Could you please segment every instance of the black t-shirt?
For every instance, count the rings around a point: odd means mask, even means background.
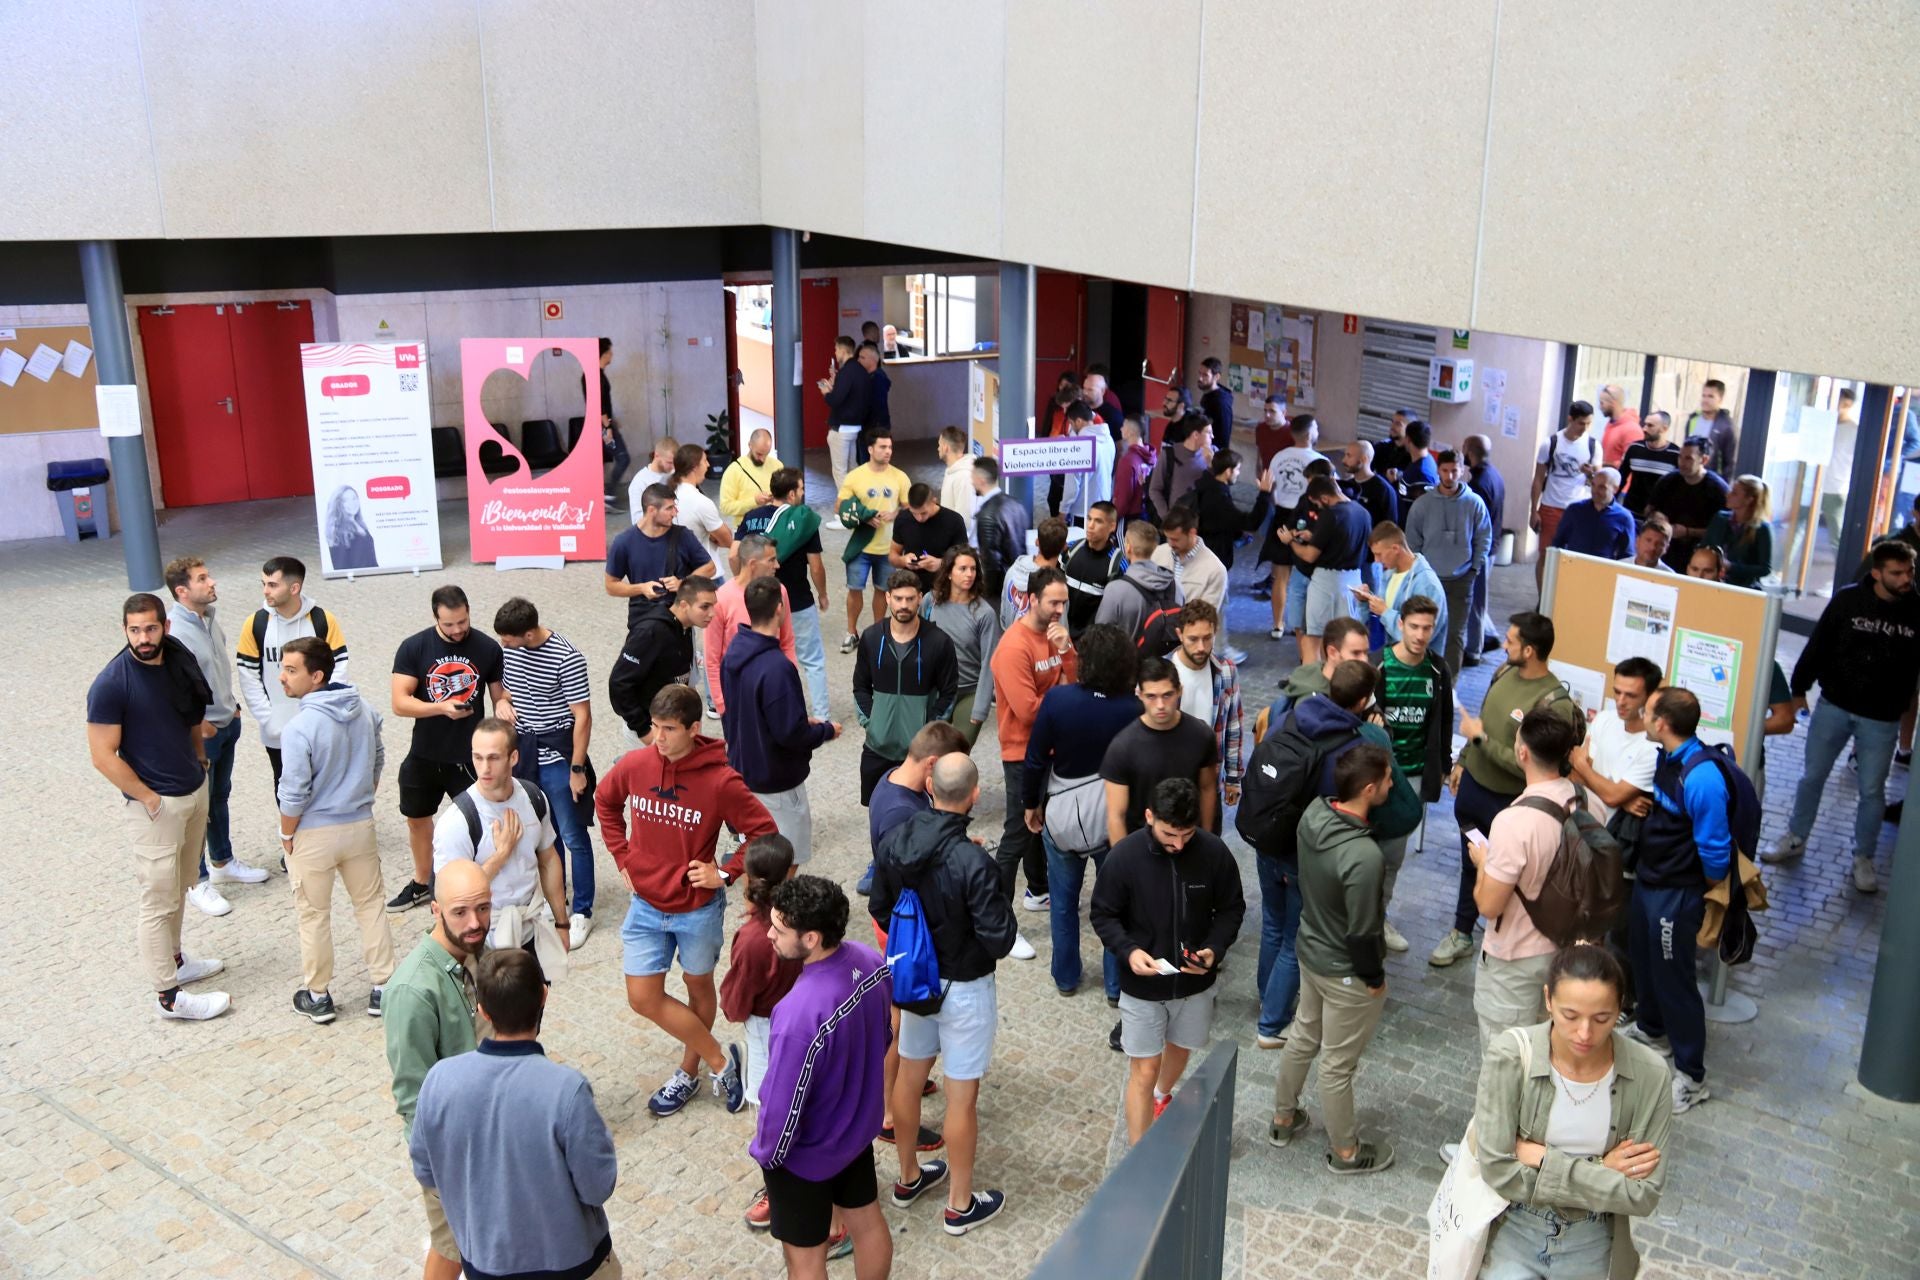
[[[1727,506],[1728,486],[1719,476],[1707,471],[1698,483],[1690,484],[1678,471],[1659,480],[1649,507],[1663,514],[1673,525],[1704,530],[1713,517]],[[1674,536],[1664,562],[1682,574],[1699,538]]]
[[[1349,500],[1321,508],[1309,543],[1321,551],[1315,562],[1315,567],[1339,571],[1358,569],[1366,563],[1372,523],[1366,509],[1356,502]]]
[[[503,678],[502,647],[492,638],[473,630],[458,643],[448,641],[432,626],[403,640],[394,659],[392,674],[416,678],[414,696],[430,703],[453,702],[469,707],[475,714],[457,719],[440,716],[415,718],[410,754],[421,759],[444,763],[469,764],[473,732],[484,711],[486,689]]]
[[[797,612],[812,607],[816,601],[810,581],[810,556],[823,554],[822,543],[817,529],[806,543],[780,562],[776,577],[786,589],[790,612]],[[784,504],[767,504],[749,510],[735,531],[735,541],[749,534],[766,534],[773,520]]]
[[[197,729],[199,717],[190,722],[173,706],[171,680],[163,667],[140,662],[124,647],[95,678],[87,694],[86,713],[88,724],[120,726],[122,733],[118,754],[140,780],[160,796],[181,797],[194,794],[207,779],[194,750],[192,736]],[[180,660],[193,663],[191,656],[181,652]]]
[[[929,555],[940,558],[954,545],[964,545],[967,540],[964,520],[958,513],[942,507],[924,522],[915,519],[910,511],[905,512],[894,521],[893,538],[908,556]],[[931,591],[935,574],[918,569],[923,591]]]
[[[1154,730],[1138,718],[1116,736],[1107,749],[1100,771],[1102,779],[1129,787],[1126,827],[1130,833],[1144,826],[1144,814],[1155,786],[1169,777],[1196,780],[1202,769],[1218,764],[1218,744],[1212,728],[1193,716],[1182,713],[1179,723],[1170,730]]]

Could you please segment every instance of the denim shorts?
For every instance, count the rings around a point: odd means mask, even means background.
[[[663,913],[635,894],[620,930],[624,949],[624,973],[630,977],[647,977],[668,973],[677,952],[683,973],[694,977],[713,973],[723,942],[723,928],[726,899],[724,893],[716,892],[707,905],[687,913]]]
[[[846,584],[849,590],[863,590],[871,579],[876,590],[884,591],[886,581],[893,567],[886,554],[865,553],[846,563]]]
[[[977,1080],[982,1078],[990,1060],[997,1027],[997,997],[993,974],[978,979],[952,983],[939,1012],[929,1017],[902,1010],[898,1044],[901,1058],[914,1061],[930,1060],[939,1055],[943,1060],[943,1075],[952,1080]]]

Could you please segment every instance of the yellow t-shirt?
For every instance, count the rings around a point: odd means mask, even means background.
[[[869,461],[849,472],[836,497],[835,510],[849,497],[857,497],[862,504],[877,512],[893,512],[903,508],[911,482],[906,473],[895,467],[875,468]],[[886,555],[893,540],[892,523],[882,522],[872,530],[864,552],[868,554]],[[860,532],[854,531],[850,536],[858,538]]]

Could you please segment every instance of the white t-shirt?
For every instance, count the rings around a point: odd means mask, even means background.
[[[1175,656],[1171,661],[1179,676],[1182,687],[1181,708],[1184,713],[1192,716],[1211,727],[1214,722],[1213,674],[1211,661],[1197,671],[1190,669],[1182,658]]]
[[[1304,502],[1308,480],[1304,468],[1323,455],[1310,448],[1295,446],[1280,451],[1271,458],[1267,470],[1273,481],[1272,501],[1278,509],[1296,509]]]
[[[1555,1091],[1544,1138],[1544,1144],[1578,1159],[1605,1155],[1610,1123],[1615,1070],[1611,1067],[1601,1080],[1585,1084],[1572,1081],[1550,1066]]]
[[[1659,747],[1645,732],[1630,733],[1616,711],[1609,706],[1597,713],[1590,724],[1587,742],[1594,770],[1603,777],[1651,793]],[[1611,820],[1614,810],[1594,796],[1592,800],[1604,820]]]
[[[650,465],[638,470],[630,480],[628,492],[628,510],[633,523],[639,524],[643,513],[643,496],[646,489],[657,483],[674,488],[671,473],[663,474],[653,471]]]
[[[1602,445],[1597,433],[1589,429],[1576,440],[1569,439],[1563,428],[1543,443],[1538,452],[1536,464],[1548,467],[1541,498],[1541,506],[1565,509],[1592,498],[1591,488],[1582,466],[1600,467],[1603,461]]]
[[[510,800],[499,804],[484,797],[477,784],[468,789],[480,816],[481,838],[477,850],[471,844],[468,824],[458,805],[449,805],[434,822],[433,863],[436,874],[452,860],[461,859],[484,863],[495,855],[491,826],[509,806],[519,815],[523,835],[498,875],[491,881],[492,903],[496,920],[503,907],[532,905],[540,890],[537,851],[555,846],[556,837],[550,810],[545,818],[537,818],[527,793],[516,778]],[[523,937],[505,940],[498,935],[498,924],[488,935],[489,948],[521,946],[532,937],[530,921],[523,925]]]
[[[675,523],[694,532],[712,555],[715,567],[714,580],[719,584],[728,580],[728,549],[714,543],[712,537],[714,531],[728,528],[713,500],[689,483],[682,482],[676,490],[677,512]]]

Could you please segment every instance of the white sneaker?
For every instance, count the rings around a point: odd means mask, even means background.
[[[159,1017],[165,1019],[199,1021],[213,1019],[228,1011],[231,1005],[231,997],[225,992],[194,993],[183,991],[177,991],[171,1009],[160,1003],[156,995],[155,1007]]]
[[[176,984],[187,985],[204,979],[222,971],[225,963],[218,958],[200,958],[183,954],[182,961],[177,967]]]
[[[1260,1050],[1276,1050],[1283,1049],[1286,1042],[1285,1034],[1275,1035],[1270,1035],[1256,1031],[1256,1044]]]
[[[1429,955],[1429,964],[1434,967],[1446,967],[1473,955],[1475,949],[1472,937],[1457,930],[1450,930]]]
[[[1407,952],[1410,948],[1409,941],[1389,922],[1383,922],[1384,945],[1388,951],[1399,953]]]
[[[1698,1082],[1694,1081],[1683,1072],[1675,1071],[1672,1081],[1672,1110],[1675,1115],[1682,1114],[1710,1098],[1711,1092],[1704,1079]]]
[[[232,910],[231,903],[212,885],[211,881],[203,881],[195,884],[186,894],[187,901],[204,913],[210,916],[224,916]]]
[[[249,865],[236,856],[224,864],[209,864],[209,880],[213,883],[260,883],[268,880],[269,874],[266,870]]]
[[[1014,960],[1032,960],[1036,958],[1037,953],[1031,944],[1025,939],[1024,934],[1017,933],[1010,955]]]
[[[587,940],[592,930],[593,917],[582,914],[575,914],[570,917],[569,951],[579,950]]]
[[[1853,860],[1852,877],[1854,886],[1860,894],[1877,894],[1878,885],[1873,860],[1868,856],[1856,855]]]
[[[1439,1153],[1444,1163],[1450,1166],[1457,1156],[1460,1144],[1453,1142],[1448,1142],[1441,1145],[1439,1149]]]
[[[1236,666],[1242,666],[1248,661],[1248,655],[1245,650],[1230,646],[1223,651],[1222,656],[1229,662]]]
[[[1284,639],[1286,634],[1284,630],[1276,627],[1271,629],[1268,633],[1269,640],[1278,641]]]
[[[1043,912],[1049,910],[1050,902],[1050,894],[1035,894],[1032,889],[1024,891],[1022,906],[1025,911],[1032,912]]]
[[[1783,836],[1773,849],[1763,854],[1761,859],[1763,863],[1775,865],[1798,860],[1805,855],[1807,844],[1806,838],[1790,832]]]

